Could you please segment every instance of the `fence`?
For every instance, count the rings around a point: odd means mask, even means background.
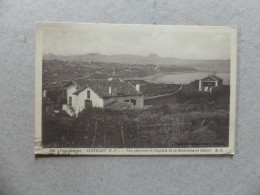
[[[121,120],[117,121],[113,119],[113,123],[108,117],[106,120],[94,117],[90,118],[87,113],[82,112],[79,117],[74,119],[74,121],[63,124],[66,121],[60,120],[55,120],[56,124],[47,123],[43,121],[44,124],[43,129],[43,135],[44,145],[47,146],[53,145],[61,147],[112,147],[118,148],[129,147],[164,147],[168,144],[174,144],[179,141],[179,136],[187,131],[190,127],[189,123],[185,123],[181,118],[177,117],[171,119],[171,122],[163,122],[156,124],[144,124],[148,122],[145,120],[143,125],[130,122],[128,124],[127,118],[125,119],[126,123]]]
[[[189,128],[190,124],[186,123],[176,120],[175,122],[168,124],[156,124],[146,125],[142,126],[141,130],[137,132],[137,136],[136,140],[137,146],[141,146],[143,145],[147,147],[159,147],[172,146],[179,142],[179,138],[181,134],[185,133]]]

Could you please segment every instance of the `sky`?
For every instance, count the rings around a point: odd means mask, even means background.
[[[68,55],[81,55],[91,53],[98,53],[106,55],[122,55],[126,54],[131,55],[137,55],[146,56],[150,54],[156,54],[162,57],[168,57],[182,59],[209,60],[213,60],[230,59],[230,33],[221,30],[209,29],[201,30],[201,28],[178,28],[171,26],[164,26],[150,25],[145,27],[141,25],[102,25],[98,24],[86,25],[51,25],[51,27],[44,28],[43,35],[43,54]]]

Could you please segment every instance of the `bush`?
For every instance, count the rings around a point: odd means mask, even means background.
[[[64,90],[60,88],[55,88],[51,89],[48,89],[47,92],[47,97],[51,100],[56,103],[58,103],[58,100],[59,98],[64,96]],[[65,98],[66,100],[66,97]]]

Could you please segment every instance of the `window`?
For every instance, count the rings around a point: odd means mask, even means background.
[[[129,102],[129,100],[124,100],[124,102]]]
[[[87,98],[90,98],[90,90],[87,90]]]
[[[73,97],[69,96],[69,106],[72,106],[72,98]]]
[[[135,99],[131,99],[131,103],[134,105],[136,105],[136,100]]]

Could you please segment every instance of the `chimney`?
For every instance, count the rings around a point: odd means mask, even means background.
[[[112,95],[117,95],[117,87],[113,87],[109,86],[109,94]]]
[[[139,93],[140,91],[140,84],[136,84],[136,89]]]
[[[113,87],[109,86],[109,93],[111,96],[112,92],[112,88]]]

